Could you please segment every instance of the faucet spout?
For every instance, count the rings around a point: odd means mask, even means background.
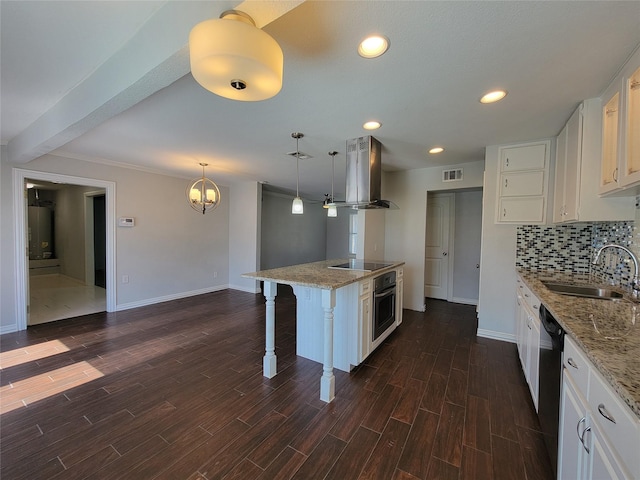
[[[632,260],[634,265],[634,272],[632,282],[632,298],[636,300],[640,299],[640,285],[639,276],[640,272],[639,261],[636,255],[628,248],[620,245],[614,244],[607,244],[598,249],[592,262],[593,266],[597,264],[602,253],[606,249],[618,249],[623,251],[627,253]]]

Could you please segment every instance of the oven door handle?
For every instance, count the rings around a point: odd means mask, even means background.
[[[387,289],[381,293],[375,293],[374,297],[375,299],[379,299],[384,298],[395,293],[395,285],[393,288],[389,288]]]

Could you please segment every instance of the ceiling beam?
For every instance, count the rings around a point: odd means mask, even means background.
[[[304,0],[255,2],[231,0],[222,2],[177,2],[169,1],[158,10],[125,45],[28,127],[8,142],[6,150],[9,162],[22,164],[49,153],[101,124],[174,82],[190,72],[188,43],[188,36],[191,28],[201,21],[218,16],[223,10],[234,9],[243,11],[253,17],[258,27],[262,28],[305,1]]]

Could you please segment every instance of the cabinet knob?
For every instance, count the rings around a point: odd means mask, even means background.
[[[508,186],[508,178],[505,178],[504,187],[507,188]]]
[[[506,159],[505,166],[508,167],[509,165],[509,158],[507,157]]]
[[[447,252],[443,252],[442,254],[443,256],[447,256],[449,254]]]

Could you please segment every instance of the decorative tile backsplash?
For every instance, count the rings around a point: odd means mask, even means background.
[[[632,261],[624,252],[609,249],[602,253],[598,266],[591,263],[598,248],[608,243],[613,243],[627,247],[637,252],[640,245],[640,235],[637,234],[634,221],[579,223],[566,225],[548,226],[524,225],[517,227],[516,267],[534,270],[553,270],[567,273],[584,274],[594,274],[605,282],[631,289]],[[640,212],[640,196],[636,200],[636,213]]]

